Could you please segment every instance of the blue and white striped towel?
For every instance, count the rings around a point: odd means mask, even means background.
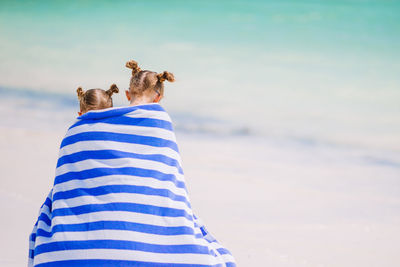
[[[71,126],[61,144],[54,185],[49,195],[40,210],[38,219],[30,236],[29,266],[198,266],[235,266],[233,256],[212,237],[192,212],[187,193],[178,149],[170,118],[163,108],[158,104],[146,104],[132,107],[116,108],[89,112],[78,118],[77,122]]]

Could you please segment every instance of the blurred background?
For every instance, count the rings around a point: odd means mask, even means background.
[[[231,250],[240,266],[399,266],[398,243],[400,233],[400,1],[368,0],[320,1],[315,0],[245,1],[2,1],[0,7],[0,185],[1,236],[0,266],[21,266],[27,262],[28,236],[36,219],[38,210],[53,182],[59,144],[67,128],[76,118],[79,109],[76,93],[76,87],[106,89],[115,82],[121,91],[113,97],[115,106],[127,105],[124,92],[128,87],[131,73],[124,62],[135,59],[141,68],[159,72],[166,70],[175,73],[176,83],[166,84],[165,97],[162,103],[174,121],[191,199],[195,211],[218,240]]]

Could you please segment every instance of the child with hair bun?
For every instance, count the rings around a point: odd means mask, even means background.
[[[108,90],[98,89],[99,88],[94,89],[90,89],[85,92],[83,91],[82,87],[78,87],[77,92],[78,98],[80,105],[80,111],[78,112],[79,116],[80,116],[87,112],[91,110],[96,110],[109,108],[113,107],[112,94],[120,92],[116,84],[112,84]]]
[[[152,71],[146,70],[141,70],[136,61],[131,60],[126,63],[126,68],[132,69],[132,76],[130,82],[129,90],[126,90],[126,96],[131,106],[135,105],[151,103],[158,103],[163,98],[164,94],[164,81],[174,82],[175,80],[174,75],[167,71],[161,73],[157,73]]]

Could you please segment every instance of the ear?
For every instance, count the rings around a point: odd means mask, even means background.
[[[158,95],[154,98],[153,103],[159,103],[161,101],[162,97],[160,94],[156,94]]]
[[[81,116],[83,114],[80,110],[80,112],[78,112],[78,115]]]
[[[128,90],[125,91],[126,95],[128,101],[131,101],[131,96]]]

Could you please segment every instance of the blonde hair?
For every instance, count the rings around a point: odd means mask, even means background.
[[[143,70],[139,67],[137,61],[131,60],[126,63],[126,67],[132,70],[132,76],[130,80],[129,92],[135,97],[155,91],[157,93],[162,96],[164,95],[164,81],[174,82],[175,80],[174,75],[166,70],[162,73],[158,73],[147,70]]]
[[[119,92],[118,87],[113,83],[108,90],[98,89],[99,88],[94,89],[90,89],[85,92],[83,91],[82,87],[78,87],[77,92],[78,98],[80,105],[80,109],[83,114],[91,110],[96,110],[108,108],[113,107],[112,95]]]

